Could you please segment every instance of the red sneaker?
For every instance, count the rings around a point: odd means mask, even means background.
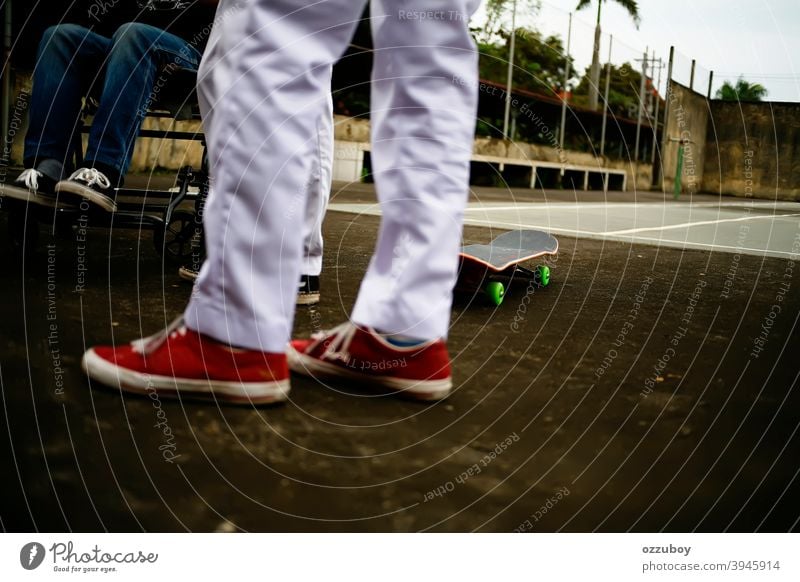
[[[263,404],[286,400],[290,389],[289,372],[285,353],[270,353],[233,348],[186,328],[180,318],[165,330],[153,336],[138,340],[122,347],[102,346],[90,349],[83,355],[82,368],[89,378],[106,385],[137,394],[209,399],[236,404]]]
[[[380,386],[420,400],[440,400],[449,395],[452,386],[450,362],[445,342],[440,339],[409,347],[398,347],[391,344],[370,328],[361,328],[351,323],[345,323],[329,331],[316,334],[309,340],[293,340],[288,351],[289,366],[293,372],[319,378],[342,378],[365,384]]]

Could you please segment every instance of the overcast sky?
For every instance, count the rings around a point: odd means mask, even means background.
[[[708,71],[714,70],[713,92],[727,79],[735,81],[741,73],[748,81],[762,83],[769,91],[767,100],[784,101],[800,101],[800,0],[639,0],[641,24],[638,30],[626,11],[611,0],[603,5],[601,61],[605,62],[608,55],[608,33],[614,34],[613,63],[641,59],[646,46],[666,63],[670,45],[676,46],[675,79],[688,85],[691,59],[698,60],[694,87],[704,93],[708,85]],[[520,15],[518,24],[532,24],[547,34],[559,33],[566,43],[568,14],[577,4],[577,0],[542,0],[542,9],[536,17]],[[592,7],[574,14],[571,44],[571,53],[580,71],[590,64],[597,0],[593,0]],[[662,86],[666,71],[665,67],[662,72]]]

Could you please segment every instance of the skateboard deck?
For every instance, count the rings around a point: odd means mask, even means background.
[[[533,270],[525,268],[521,264],[543,256],[558,254],[558,240],[546,232],[535,230],[514,230],[500,235],[488,244],[476,244],[464,246],[460,254],[461,260],[456,292],[471,293],[482,290],[497,306],[502,303],[506,290],[514,280],[525,281],[540,287],[546,287],[550,281],[550,268],[546,265],[539,265]]]

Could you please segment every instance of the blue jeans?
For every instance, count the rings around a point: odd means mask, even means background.
[[[40,43],[33,78],[33,90],[30,103],[29,128],[26,135],[24,156],[26,167],[34,167],[44,160],[56,160],[63,165],[63,173],[70,171],[74,140],[80,129],[81,99],[88,94],[99,95],[99,107],[94,117],[85,154],[86,166],[117,173],[119,177],[124,177],[131,160],[135,140],[157,84],[164,84],[159,75],[168,75],[170,65],[197,70],[201,55],[189,42],[155,27],[139,23],[128,23],[120,27],[110,39],[75,24],[63,24],[47,28]],[[50,176],[58,180],[62,176]]]

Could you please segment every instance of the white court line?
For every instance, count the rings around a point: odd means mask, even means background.
[[[610,203],[603,202],[595,203],[572,203],[522,202],[513,206],[502,205],[492,206],[492,202],[483,204],[472,202],[465,210],[465,212],[522,210],[535,210],[552,208],[556,209],[569,208],[580,209],[609,208],[631,208],[642,207],[650,209],[660,206],[666,209],[673,208],[679,209],[708,208],[742,209],[747,208],[795,210],[800,209],[800,203],[777,202],[747,203],[727,203],[723,204],[709,203],[675,203],[655,201],[651,202],[621,203],[614,202]]]
[[[600,234],[611,236],[633,234],[641,232],[662,231],[667,230],[685,228],[691,228],[697,226],[704,226],[730,222],[735,222],[760,219],[774,219],[786,217],[795,217],[800,216],[800,214],[782,214],[778,215],[761,215],[722,219],[714,220],[691,222],[668,225],[653,227],[645,227],[613,231],[607,231]]]
[[[688,229],[694,226],[705,226],[728,222],[764,218],[779,219],[783,217],[798,217],[800,213],[792,214],[776,214],[749,216],[708,221],[632,229],[617,231],[592,231],[559,227],[549,223],[542,224],[513,222],[478,218],[465,217],[465,224],[473,226],[506,229],[542,229],[554,234],[620,242],[626,242],[683,249],[712,250],[716,249],[723,252],[744,253],[753,255],[797,259],[797,253],[766,248],[753,248],[712,243],[692,242],[684,240],[638,236],[636,232],[659,231],[684,228]],[[378,205],[366,205],[354,204],[334,204],[329,206],[329,210],[350,213],[380,216],[381,212]],[[543,205],[529,204],[523,208],[532,209]],[[485,212],[492,208],[474,208]],[[566,204],[571,208],[575,208],[576,204]],[[609,204],[601,204],[597,206],[607,207]],[[647,206],[642,204],[636,204],[632,206]],[[521,208],[515,205],[512,210]]]
[[[692,222],[652,227],[645,227],[613,231],[591,231],[570,229],[561,227],[554,227],[550,225],[545,226],[526,223],[513,223],[493,220],[489,219],[485,220],[469,218],[464,221],[474,225],[477,223],[481,225],[512,226],[516,228],[537,228],[548,229],[566,234],[602,236],[623,236],[636,234],[642,232],[653,232],[685,228],[687,229],[698,226],[707,226],[721,223],[770,218],[771,219],[786,217],[795,217],[800,216],[800,214],[785,214],[781,215],[751,216],[724,219]],[[640,237],[644,240],[653,240],[646,237]]]
[[[726,252],[745,253],[760,256],[784,257],[794,259],[799,255],[795,252],[784,251],[762,248],[753,248],[741,246],[733,246],[714,243],[706,243],[630,235],[616,235],[607,233],[556,228],[538,225],[467,219],[464,223],[474,226],[491,226],[521,228],[537,228],[547,230],[552,234],[578,235],[591,239],[608,240],[618,242],[627,242],[657,246],[662,246],[681,249],[718,249]]]
[[[569,234],[595,237],[604,235],[602,232],[593,231],[577,230],[559,227],[555,227],[551,225],[541,225],[526,223],[516,223],[492,220],[486,220],[467,218],[464,223],[474,226],[505,227],[510,227],[514,229],[539,229],[546,230],[553,233],[564,234],[571,235]]]
[[[741,217],[683,223],[649,227],[644,227],[612,231],[590,231],[578,229],[572,229],[561,227],[555,227],[550,224],[545,225],[525,223],[508,222],[490,219],[466,218],[465,222],[475,225],[507,226],[517,228],[534,228],[547,229],[564,234],[603,236],[619,236],[635,234],[641,232],[652,232],[712,225],[723,223],[762,219],[777,219],[800,216],[800,212],[791,214],[761,215],[750,215]],[[353,212],[347,209],[345,204],[330,205],[330,210],[348,212]],[[369,207],[375,210],[362,210],[362,213],[380,215],[380,209],[377,205]],[[501,210],[498,208],[480,210]]]
[[[542,209],[561,209],[565,208],[576,209],[582,209],[605,208],[610,205],[606,203],[590,203],[582,204],[560,203],[524,203],[514,206],[493,206],[490,204],[486,204],[478,206],[472,206],[476,203],[471,203],[465,210],[465,212],[493,211],[530,210],[540,211]],[[641,206],[644,204],[632,204],[625,203],[621,204],[614,204],[615,207],[623,206],[628,207]],[[659,203],[652,203],[653,207],[659,205]]]
[[[717,249],[735,253],[742,253],[760,256],[778,256],[790,258],[795,261],[799,254],[795,252],[750,247],[725,245],[713,243],[706,243],[647,237],[635,237],[637,236],[625,237],[623,236],[619,239],[611,238],[611,240],[616,240],[621,243],[623,238],[628,239],[635,243],[643,243],[648,244],[652,242],[662,243],[662,245],[667,247],[664,243],[675,244],[683,244],[685,248],[694,248],[703,249],[707,248],[712,250]]]

